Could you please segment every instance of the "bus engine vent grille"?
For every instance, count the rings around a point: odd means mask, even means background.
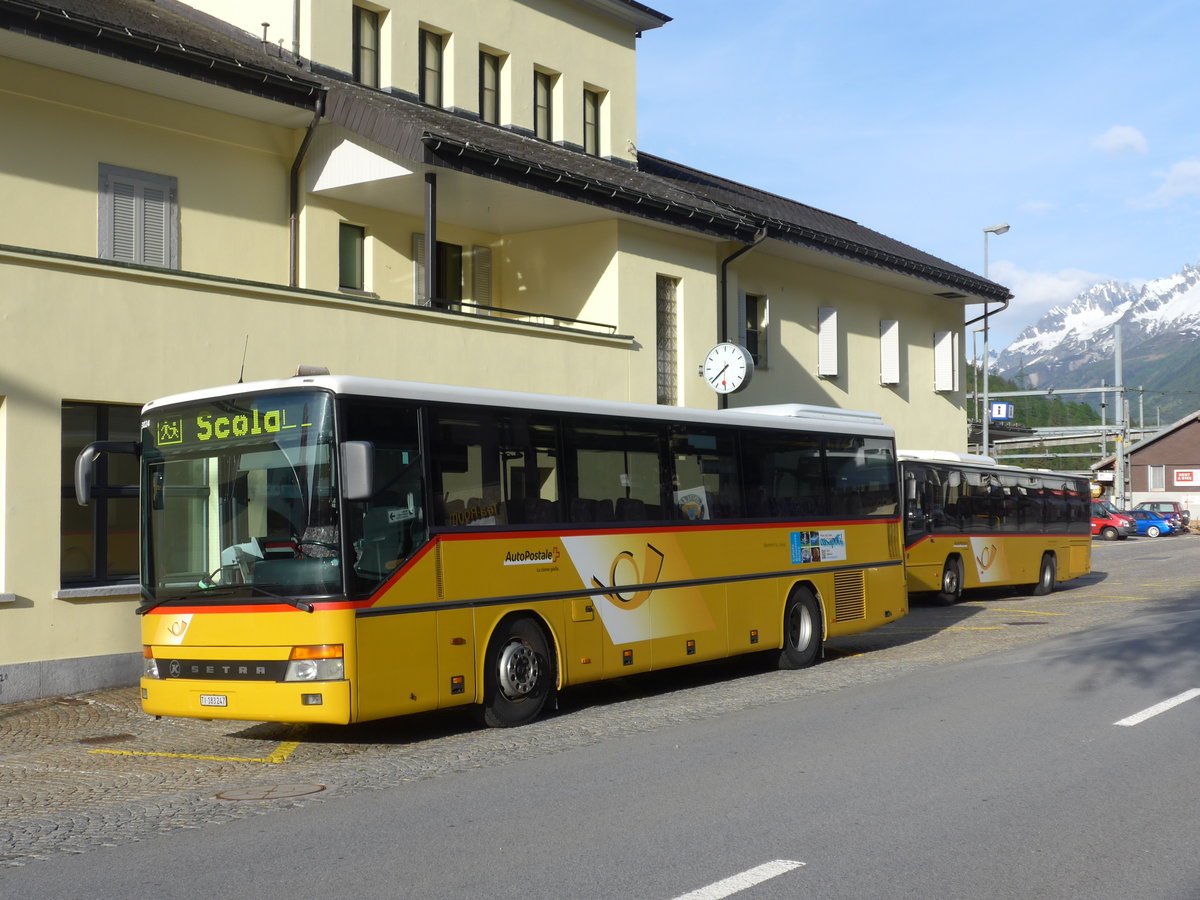
[[[834,605],[835,621],[840,622],[865,619],[866,615],[865,577],[863,571],[838,573],[834,577]]]

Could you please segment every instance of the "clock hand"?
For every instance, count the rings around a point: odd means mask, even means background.
[[[716,384],[718,378],[721,378],[725,372],[729,367],[729,363],[726,363],[721,370],[716,373],[713,377],[709,379],[711,384]],[[722,383],[724,380],[722,378]]]

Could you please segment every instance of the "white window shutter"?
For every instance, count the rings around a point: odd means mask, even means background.
[[[168,199],[165,191],[145,186],[142,192],[143,245],[141,262],[147,265],[168,266]]]
[[[111,232],[112,236],[111,258],[117,261],[134,263],[138,262],[137,245],[137,189],[132,183],[114,180],[109,183],[112,200]]]
[[[896,384],[900,383],[900,355],[899,324],[898,320],[880,320],[880,383],[885,385]]]
[[[818,361],[817,372],[818,376],[833,377],[838,376],[838,346],[837,309],[821,307],[818,312]]]
[[[956,389],[954,354],[956,344],[954,331],[935,332],[934,339],[934,390],[940,392],[948,392]]]
[[[425,242],[423,233],[413,233],[412,238],[413,268],[413,304],[420,306],[427,306],[428,304],[425,294]]]
[[[951,358],[953,390],[958,391],[962,388],[961,379],[961,371],[962,351],[960,343],[961,335],[957,330],[952,333],[952,360]]]
[[[490,247],[482,246],[473,246],[471,251],[472,271],[472,302],[478,306],[489,307],[492,303],[492,252]],[[489,310],[476,310],[481,313]]]

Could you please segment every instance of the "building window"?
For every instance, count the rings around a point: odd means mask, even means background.
[[[585,89],[583,93],[583,144],[585,152],[591,155],[600,155],[600,115],[601,95],[596,91]]]
[[[534,129],[536,137],[545,140],[551,140],[553,131],[552,101],[553,97],[553,76],[547,72],[535,71],[534,76]]]
[[[361,291],[365,290],[365,268],[364,263],[365,231],[363,227],[344,223],[339,225],[339,288],[344,289]]]
[[[431,303],[426,294],[425,237],[420,233],[413,233],[414,284],[414,304],[443,308],[450,305],[460,304],[463,300],[464,270],[464,254],[462,246],[438,240],[436,250],[434,296]],[[486,265],[488,298],[490,302],[490,250],[486,248],[475,248],[476,252],[483,249],[487,258]]]
[[[656,337],[657,359],[657,403],[663,405],[678,405],[677,379],[678,362],[677,343],[677,298],[679,279],[658,274],[656,286]]]
[[[839,349],[839,340],[836,308],[819,308],[818,313],[818,358],[817,373],[819,377],[837,377],[839,369],[838,353]]]
[[[750,353],[756,369],[766,368],[768,359],[769,298],[759,295],[739,292],[738,342]]]
[[[352,76],[355,81],[368,87],[377,88],[380,81],[379,72],[380,19],[378,13],[361,7],[354,7],[352,35],[353,49],[353,67]]]
[[[896,384],[900,383],[900,358],[899,325],[898,320],[880,320],[880,383],[885,385]]]
[[[479,108],[481,121],[492,124],[500,124],[500,57],[480,50],[479,59]]]
[[[1165,471],[1165,466],[1147,466],[1149,479],[1148,490],[1157,492],[1166,490]]]
[[[169,268],[179,268],[179,216],[176,178],[102,164],[99,168],[99,255],[103,259]]]
[[[61,526],[60,576],[62,584],[76,586],[94,584],[134,582],[137,578],[139,555],[138,506],[138,462],[133,454],[103,453],[97,458],[91,501],[87,507],[78,506],[74,491],[74,462],[84,446],[96,440],[139,441],[140,406],[128,406],[67,402],[62,405]]]
[[[444,39],[442,35],[421,28],[419,36],[419,93],[421,102],[434,106],[443,106],[443,55]]]

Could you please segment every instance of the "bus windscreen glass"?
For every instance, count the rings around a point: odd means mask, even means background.
[[[336,494],[333,407],[330,395],[311,391],[293,391],[223,398],[152,413],[143,423],[145,532],[143,585],[152,603],[184,597],[210,600],[328,595],[342,590],[340,537]]]

